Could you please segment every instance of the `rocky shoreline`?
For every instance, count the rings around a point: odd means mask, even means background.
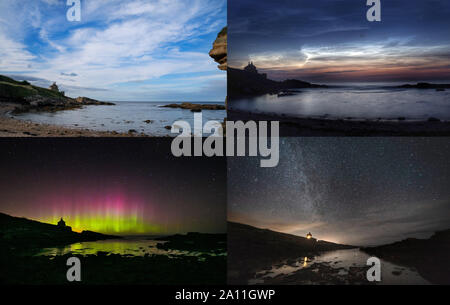
[[[58,87],[54,84],[48,89],[32,85],[26,81],[18,81],[0,74],[0,137],[92,137],[145,136],[134,132],[124,133],[101,131],[96,131],[74,127],[72,128],[47,124],[35,123],[18,119],[12,115],[29,112],[52,112],[75,109],[79,109],[85,106],[96,105],[114,105],[114,103],[98,101],[90,98],[84,97],[72,98],[65,96],[64,92],[59,91]]]
[[[283,274],[273,277],[265,277],[263,285],[308,285],[312,284],[317,285],[375,285],[375,283],[367,281],[366,277],[367,267],[360,267],[356,266],[350,267],[348,273],[346,272],[345,268],[338,268],[332,267],[330,263],[312,263],[310,267],[298,270],[288,275]]]
[[[430,238],[426,239],[409,238],[401,241],[386,245],[361,248],[361,250],[369,254],[400,265],[412,267],[416,269],[424,278],[435,284],[446,285],[450,284],[450,264],[449,260],[450,252],[450,229],[434,233]]]
[[[82,258],[83,269],[81,285],[129,284],[140,285],[146,284],[161,285],[226,285],[226,257],[220,256],[208,256],[201,260],[194,256],[180,256],[175,259],[164,255],[138,256],[129,256],[114,254],[97,253],[97,255],[87,255]],[[65,285],[70,284],[66,279],[67,268],[66,264],[69,257],[74,257],[73,253],[59,256],[32,256],[0,255],[0,267],[2,271],[0,275],[0,284],[41,285],[45,284],[56,285]]]
[[[124,137],[149,136],[144,134],[134,133],[120,133],[113,131],[96,131],[83,128],[72,128],[54,125],[31,122],[17,119],[11,115],[11,113],[17,105],[12,103],[0,103],[0,137]]]
[[[103,102],[88,98],[84,97],[79,97],[75,99],[69,98],[56,98],[37,96],[23,98],[25,100],[16,106],[13,111],[14,114],[18,114],[28,112],[53,112],[66,110],[79,109],[85,106],[94,105],[115,105],[114,103],[108,102]]]
[[[86,231],[81,233],[73,232],[70,227],[49,224],[0,213],[0,272],[0,284],[67,284],[67,258],[80,255],[71,252],[63,255],[35,255],[39,250],[49,247],[57,247],[85,241],[96,241],[110,239],[117,239],[122,237]],[[195,284],[199,285],[212,284],[226,284],[226,256],[204,254],[199,256],[179,255],[175,258],[170,255],[161,255],[157,254],[140,256],[124,255],[100,251],[95,254],[84,255],[82,259],[83,268],[81,284]],[[211,245],[213,249],[217,248],[215,241],[220,241],[220,245],[226,245],[225,234],[219,235],[214,235],[193,233],[189,235],[189,240],[197,240],[209,247]],[[171,239],[179,239],[178,235]],[[193,249],[199,251],[203,249]]]
[[[318,241],[314,238],[308,239],[304,237],[273,231],[266,229],[262,229],[239,223],[228,222],[228,258],[229,264],[228,275],[228,283],[236,285],[247,284],[255,275],[259,270],[270,270],[272,266],[283,261],[296,259],[299,257],[305,257],[312,258],[324,251],[351,249],[355,246],[337,244],[324,241]]]
[[[283,114],[279,115],[274,113],[256,113],[237,110],[228,108],[228,120],[235,121],[247,121],[251,120],[258,121],[280,121],[280,127],[279,132],[280,136],[450,136],[450,122],[442,121],[434,118],[430,118],[426,121],[407,121],[403,118],[399,118],[395,120],[364,120],[344,119],[316,118],[307,117],[303,118],[293,117]]]

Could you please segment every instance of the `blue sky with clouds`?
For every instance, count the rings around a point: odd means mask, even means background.
[[[54,81],[70,96],[85,96],[105,100],[182,101],[224,101],[226,94],[226,73],[218,69],[216,63],[209,57],[208,53],[218,33],[226,24],[226,0],[81,0],[81,22],[69,22],[66,17],[68,7],[65,0],[0,0],[0,74],[4,74],[30,80],[36,85],[47,86]]]

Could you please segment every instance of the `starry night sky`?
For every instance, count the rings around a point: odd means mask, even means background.
[[[170,151],[171,139],[97,139],[1,139],[0,144],[0,212],[15,216],[28,218],[55,224],[62,216],[69,226],[78,231],[85,230],[126,235],[143,234],[162,234],[183,233],[191,231],[204,232],[226,232],[226,158],[206,158],[198,157],[174,158]]]
[[[368,8],[365,0],[276,0],[228,0],[228,43],[229,47],[228,66],[242,68],[250,60],[271,78],[278,80],[294,78],[323,83],[344,82],[436,81],[450,81],[450,2],[446,0],[417,0],[405,1],[399,0],[381,1],[381,22],[368,22],[366,16]]]
[[[450,148],[450,139],[439,138],[280,138],[280,164],[274,168],[259,168],[259,158],[228,158],[228,220],[302,236],[310,231],[316,238],[341,243],[356,245],[377,245],[393,242],[409,237],[428,237],[435,230],[450,229],[450,164],[448,160]]]

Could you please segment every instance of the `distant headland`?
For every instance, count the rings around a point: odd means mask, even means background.
[[[66,225],[65,221],[62,218],[57,225],[44,223],[37,221],[11,216],[0,212],[0,241],[4,251],[15,249],[28,249],[67,245],[78,242],[104,240],[122,238],[118,236],[108,235],[85,230],[80,233],[72,231],[71,227]]]
[[[228,73],[228,96],[231,98],[246,96],[255,96],[267,94],[289,94],[289,91],[283,92],[290,89],[313,88],[326,88],[326,85],[320,85],[294,79],[289,79],[282,81],[275,81],[267,78],[267,74],[259,72],[253,62],[249,62],[247,66],[243,70],[229,67],[227,71]]]
[[[22,81],[20,82],[6,76],[0,75],[0,102],[6,102],[18,104],[17,105],[14,110],[15,113],[34,111],[43,111],[52,112],[61,110],[76,109],[88,105],[114,105],[114,103],[97,101],[93,99],[84,97],[72,98],[66,96],[64,91],[60,91],[55,81],[48,89],[32,85],[26,81]]]

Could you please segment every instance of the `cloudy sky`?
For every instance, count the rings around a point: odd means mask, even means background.
[[[444,138],[283,138],[280,143],[280,162],[276,168],[260,168],[258,158],[228,158],[228,220],[302,236],[310,232],[318,239],[354,245],[376,245],[390,243],[410,237],[428,237],[437,230],[450,229],[450,166],[448,160],[450,141]]]
[[[419,81],[450,80],[450,2],[446,0],[381,1],[381,22],[368,22],[366,18],[368,7],[365,0],[317,0],[313,1],[303,0],[262,0],[257,2],[250,0],[229,0],[228,5],[229,22],[228,35],[230,49],[228,58],[230,66],[241,67],[250,60],[273,79],[299,78],[309,81],[333,82],[398,81]]]
[[[223,101],[226,95],[226,74],[217,69],[217,64],[207,55],[217,34],[226,24],[226,0],[193,0],[189,1],[173,0],[81,0],[81,22],[69,22],[66,17],[68,7],[65,0],[1,0],[0,5],[0,73],[34,81],[36,85],[47,86],[55,80],[69,96],[86,96],[106,100],[144,100]]]

